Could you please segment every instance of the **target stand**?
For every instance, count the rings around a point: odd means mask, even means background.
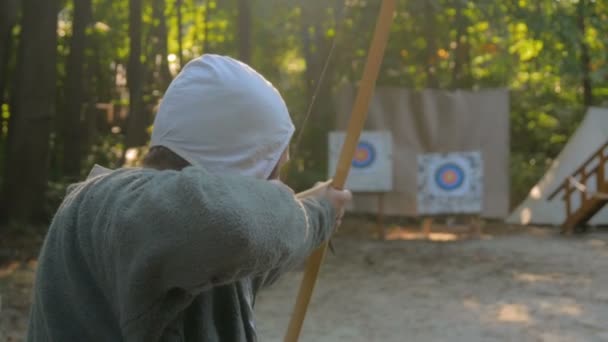
[[[439,216],[448,217],[449,222],[453,216],[468,216],[469,220],[470,233],[478,236],[481,232],[481,222],[479,218],[482,208],[483,161],[480,151],[471,151],[443,154],[431,153],[418,156],[418,185],[417,202],[419,215],[423,216],[422,231],[428,237],[431,232],[434,219]]]
[[[357,192],[377,195],[377,234],[380,239],[384,239],[385,235],[383,222],[384,216],[384,198],[386,193],[393,190],[392,134],[388,131],[364,131],[361,135],[352,160],[351,169],[346,183],[346,187],[355,193]],[[339,155],[345,136],[344,132],[338,131],[334,131],[329,133],[329,174],[334,174]]]

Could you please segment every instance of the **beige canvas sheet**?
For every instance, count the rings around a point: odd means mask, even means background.
[[[365,130],[390,130],[393,136],[394,178],[394,192],[384,194],[384,213],[388,215],[417,216],[416,203],[417,175],[417,155],[421,153],[436,153],[480,151],[484,162],[483,207],[481,215],[490,218],[503,218],[508,215],[509,201],[509,94],[507,89],[493,89],[477,91],[454,91],[432,90],[414,91],[402,88],[378,87],[372,101]],[[336,130],[342,130],[346,128],[356,93],[354,86],[344,86],[338,92],[336,98]],[[353,211],[376,214],[378,205],[378,194],[357,193],[353,202]]]

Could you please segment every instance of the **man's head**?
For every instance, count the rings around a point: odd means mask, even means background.
[[[150,152],[144,164],[149,167],[164,168],[171,164],[175,168],[182,168],[188,165],[197,165],[216,173],[233,172],[262,179],[277,177],[279,168],[288,158],[287,149],[294,130],[286,105],[278,91],[264,78],[249,66],[228,57],[213,55],[205,55],[188,63],[170,86],[162,101],[154,123]],[[173,160],[166,165],[168,159]]]

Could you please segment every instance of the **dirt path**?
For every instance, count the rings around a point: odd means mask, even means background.
[[[319,280],[300,341],[421,341],[425,342],[438,341],[608,341],[608,234],[596,234],[578,238],[565,238],[539,230],[528,230],[524,233],[476,240],[439,243],[420,241],[400,241],[378,242],[353,238],[343,238],[336,241],[339,256],[328,256]],[[302,273],[293,273],[287,275],[261,296],[256,311],[262,341],[280,341],[286,327]]]
[[[528,341],[608,341],[608,234],[594,234],[581,237],[564,238],[544,230],[529,229],[522,231],[490,236],[483,239],[440,242],[403,240],[379,242],[358,234],[342,234],[335,240],[338,256],[328,255],[308,314],[301,341],[379,341],[383,342],[402,341],[424,342],[443,341],[457,342]],[[22,341],[35,263],[14,265],[0,269],[0,341]],[[261,341],[281,341],[299,284],[301,272],[294,272],[286,275],[270,289],[261,294],[256,309]],[[412,238],[412,234],[397,231],[391,236]],[[451,239],[454,235],[440,234],[434,237]]]

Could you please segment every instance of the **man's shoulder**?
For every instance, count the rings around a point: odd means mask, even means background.
[[[203,174],[207,177],[212,175],[201,169],[193,167],[188,167],[181,171],[171,170],[160,170],[144,167],[125,167],[114,169],[107,168],[96,164],[89,173],[86,179],[80,182],[73,184],[68,187],[68,194],[85,189],[93,189],[98,190],[102,189],[111,191],[122,188],[134,183],[141,185],[141,182],[146,182],[154,180],[154,185],[159,181],[167,181],[173,176],[183,175],[181,179],[186,180],[195,179],[199,177]]]
[[[151,174],[158,171],[152,169],[136,167],[124,167],[116,169],[112,169],[95,164],[93,168],[92,168],[84,182],[88,182],[92,180],[101,178],[110,177],[114,177],[122,175],[138,176],[139,175]]]
[[[139,168],[126,168],[110,169],[96,164],[91,170],[85,180],[71,184],[67,188],[67,195],[73,195],[80,192],[85,189],[89,189],[101,187],[123,186],[125,182],[129,182],[131,180],[139,179],[147,175],[151,175],[154,171],[154,170]]]

